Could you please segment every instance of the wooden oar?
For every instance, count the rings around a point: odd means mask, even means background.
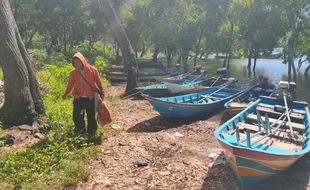
[[[226,103],[228,104],[234,101],[240,97],[244,95],[250,91],[251,90],[257,87],[259,85],[255,85],[251,87],[250,87],[245,90],[243,91],[245,92],[240,93],[240,94],[229,101]]]
[[[231,81],[227,83],[217,90],[213,92],[212,93],[205,96],[203,95],[200,96],[203,97],[203,98],[198,101],[200,102],[205,99],[208,98],[214,94],[220,91],[225,88],[233,82],[235,81]]]
[[[293,130],[291,124],[290,114],[288,110],[287,99],[286,101],[286,96],[284,95],[283,97],[285,105],[286,113],[288,120],[288,124],[292,138],[294,138],[294,135]]]
[[[222,77],[217,77],[217,78],[210,87],[214,87],[212,86]]]

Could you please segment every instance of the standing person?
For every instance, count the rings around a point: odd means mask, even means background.
[[[72,64],[75,69],[70,72],[68,83],[64,94],[63,95],[63,99],[66,99],[68,94],[72,91],[74,97],[73,106],[73,119],[75,126],[75,130],[76,134],[81,135],[86,134],[86,131],[84,118],[85,110],[87,115],[87,129],[88,137],[90,138],[94,137],[97,129],[97,122],[95,116],[95,101],[94,95],[95,90],[98,90],[102,99],[104,97],[104,93],[101,80],[98,72],[96,68],[88,63],[84,56],[79,52],[74,54],[72,60]]]

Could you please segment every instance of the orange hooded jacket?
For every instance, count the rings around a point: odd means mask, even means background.
[[[103,89],[100,77],[98,72],[96,68],[90,65],[85,58],[80,52],[78,52],[74,54],[73,59],[77,58],[82,62],[83,66],[83,73],[82,73],[87,82],[85,82],[83,78],[81,78],[80,72],[78,69],[74,69],[74,70],[70,72],[69,78],[65,94],[68,94],[73,89],[72,93],[75,99],[77,99],[85,92],[88,98],[92,100],[94,97],[94,90],[96,89],[96,85],[98,87],[102,95]]]

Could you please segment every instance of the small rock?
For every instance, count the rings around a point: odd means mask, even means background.
[[[190,162],[188,161],[183,160],[183,164],[188,165],[190,165]]]
[[[217,159],[213,164],[214,166],[226,164],[224,163],[226,162],[225,159]]]
[[[105,149],[103,152],[104,155],[108,155],[112,153],[112,150],[110,149]]]
[[[45,138],[43,137],[45,136],[41,133],[36,133],[35,132],[34,137],[41,139]]]
[[[147,166],[149,162],[145,159],[141,158],[138,158],[140,159],[135,159],[137,160],[133,161],[134,166],[138,167],[142,167]]]
[[[128,146],[128,143],[124,142],[119,142],[118,145],[121,146]]]
[[[17,127],[21,130],[30,131],[32,132],[38,130],[38,128],[30,126],[31,125],[22,125]]]
[[[207,156],[210,158],[215,160],[216,159],[218,158],[216,157],[220,156],[216,153],[211,153]]]
[[[174,134],[175,137],[178,137],[181,138],[185,136],[181,134],[182,133],[176,132]]]
[[[171,172],[169,171],[160,171],[159,174],[163,176],[167,176],[171,174]]]

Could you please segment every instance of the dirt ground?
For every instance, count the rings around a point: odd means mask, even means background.
[[[249,187],[241,187],[236,177],[226,163],[221,149],[213,135],[214,129],[228,118],[222,111],[215,116],[211,116],[204,118],[197,118],[189,120],[167,121],[162,119],[156,111],[154,111],[147,101],[136,99],[128,99],[124,100],[119,100],[113,108],[114,112],[115,121],[121,128],[108,130],[106,137],[101,146],[102,151],[98,159],[92,162],[89,167],[93,171],[87,182],[80,183],[75,190],[92,190],[115,189],[138,190],[142,189],[157,190],[185,189],[188,190],[219,190],[250,189],[310,189],[308,184],[310,167],[309,161],[310,157],[309,155],[290,170],[274,177],[258,185]],[[124,89],[124,85],[110,86],[107,91],[109,96],[118,96]]]

